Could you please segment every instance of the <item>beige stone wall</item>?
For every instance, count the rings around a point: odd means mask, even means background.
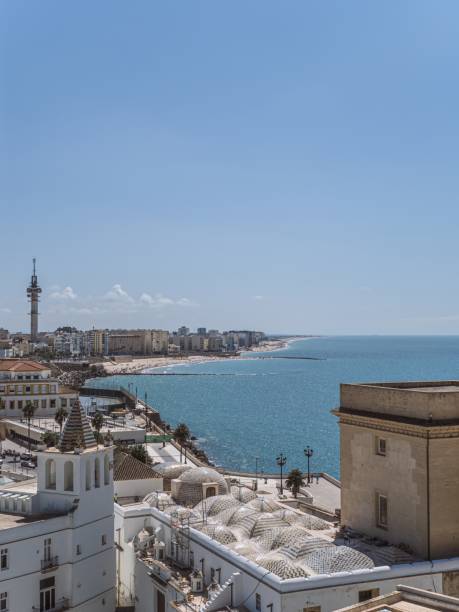
[[[341,473],[342,493],[341,520],[342,524],[397,545],[403,543],[422,556],[427,556],[427,509],[426,439],[341,423]],[[388,496],[388,529],[382,529],[376,525],[376,492]],[[384,437],[387,441],[387,456],[381,456],[376,453],[376,436]]]
[[[431,550],[432,558],[445,558],[459,555],[459,438],[451,438],[430,439],[430,497],[431,519]]]
[[[459,392],[450,390],[443,392],[432,392],[416,390],[426,388],[427,383],[392,383],[406,388],[389,387],[383,384],[371,385],[341,384],[340,403],[341,408],[412,418],[427,420],[431,417],[435,419],[459,419]],[[436,383],[437,386],[448,388],[448,383]]]

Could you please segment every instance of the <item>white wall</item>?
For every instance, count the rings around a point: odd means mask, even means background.
[[[124,497],[137,497],[142,498],[153,491],[163,491],[163,478],[152,478],[150,479],[143,479],[123,481],[114,481],[114,489],[115,493],[119,498]]]

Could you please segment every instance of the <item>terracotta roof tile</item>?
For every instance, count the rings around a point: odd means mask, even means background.
[[[0,371],[17,371],[21,372],[38,371],[43,371],[48,370],[51,368],[33,360],[11,359],[0,359]]]
[[[149,466],[145,464],[131,455],[117,450],[114,457],[114,480],[116,481],[149,479],[158,478],[162,478],[162,476]]]

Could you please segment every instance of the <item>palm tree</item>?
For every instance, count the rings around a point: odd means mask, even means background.
[[[301,487],[305,485],[302,473],[300,469],[295,468],[290,471],[286,480],[286,486],[291,489],[294,497],[296,498],[299,491]]]
[[[54,419],[57,424],[59,425],[60,434],[61,436],[62,432],[63,425],[68,415],[68,412],[63,407],[59,407],[56,411]]]
[[[104,422],[104,418],[101,412],[98,411],[97,410],[92,419],[92,425],[95,431],[96,431],[96,435],[97,445],[99,444],[100,436],[100,431],[102,428]]]
[[[174,431],[174,436],[175,440],[179,443],[180,447],[180,462],[182,462],[182,455],[183,445],[187,442],[190,437],[190,431],[188,427],[185,423],[179,423]]]
[[[36,409],[34,405],[33,405],[31,401],[27,401],[25,405],[22,410],[24,417],[27,421],[28,427],[28,445],[29,455],[31,451],[31,442],[30,435],[31,419],[32,419]]]

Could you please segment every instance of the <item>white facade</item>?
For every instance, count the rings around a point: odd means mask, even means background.
[[[189,528],[189,553],[191,557],[191,567],[204,570],[204,583],[206,587],[211,583],[211,575],[218,576],[220,585],[227,585],[222,590],[217,601],[208,603],[203,609],[209,612],[229,604],[232,590],[233,606],[244,606],[249,610],[300,612],[309,609],[315,612],[329,612],[359,602],[359,592],[378,589],[380,594],[391,593],[400,584],[442,592],[443,572],[459,571],[459,558],[429,562],[409,563],[391,567],[385,566],[362,570],[284,580],[198,531]],[[167,584],[167,576],[159,574],[156,580],[154,568],[135,554],[133,539],[146,525],[156,531],[166,546],[166,555],[173,558],[171,517],[145,503],[122,506],[115,505],[115,529],[122,551],[119,556],[119,576],[121,603],[125,605],[136,603],[136,612],[157,612],[158,590],[165,596],[166,610],[174,610],[170,602],[180,599],[173,587]],[[232,582],[233,588],[227,587]]]
[[[20,484],[0,492],[0,550],[7,559],[0,562],[0,592],[6,594],[9,612],[23,612],[45,610],[72,610],[80,612],[112,612],[115,607],[115,567],[113,503],[113,448],[84,449],[81,454],[65,453],[52,449],[38,454],[38,479],[36,495],[20,495]],[[24,504],[20,501],[21,497],[26,500]],[[10,497],[8,507],[5,500]]]

